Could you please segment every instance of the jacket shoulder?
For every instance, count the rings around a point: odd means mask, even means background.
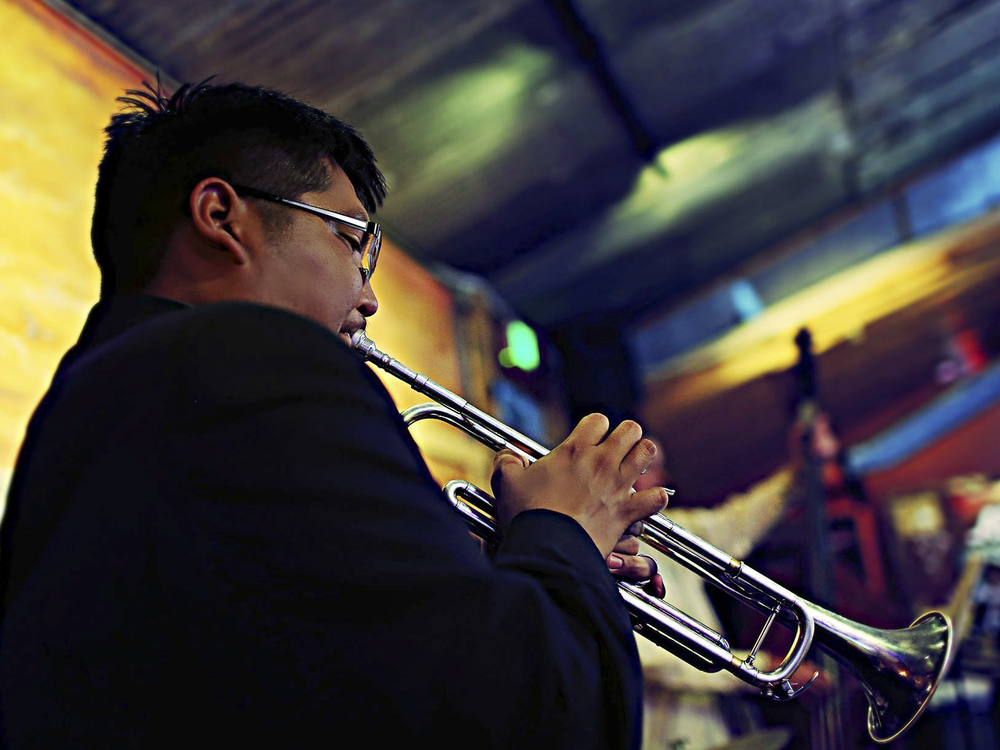
[[[176,364],[182,371],[181,380],[191,387],[213,390],[227,388],[229,384],[248,386],[268,384],[268,389],[327,390],[333,381],[349,388],[384,391],[376,376],[343,341],[318,323],[285,310],[251,303],[229,302],[200,307],[178,316],[176,336]]]
[[[321,325],[305,317],[280,308],[248,302],[224,302],[196,307],[168,319],[168,325],[182,336],[197,339],[206,339],[220,343],[225,339],[259,348],[264,346],[282,349],[294,347],[315,347],[318,351],[347,355],[352,359],[356,359],[342,341]]]

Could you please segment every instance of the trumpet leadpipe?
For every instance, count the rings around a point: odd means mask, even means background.
[[[950,665],[954,650],[953,627],[947,615],[930,611],[903,630],[880,630],[856,623],[809,602],[658,513],[645,521],[641,539],[735,598],[766,614],[768,620],[746,659],[736,656],[722,635],[668,603],[652,597],[635,584],[620,581],[618,585],[637,632],[703,671],[726,670],[774,699],[790,699],[810,684],[797,689],[791,682],[792,674],[801,666],[814,640],[850,671],[861,684],[869,704],[868,733],[878,743],[887,743],[905,732],[920,716]],[[494,450],[511,449],[533,462],[547,454],[548,449],[470,404],[465,399],[383,353],[360,331],[352,337],[353,346],[369,361],[435,401],[405,410],[402,415],[406,426],[431,418],[448,422]],[[485,539],[497,539],[499,532],[492,497],[469,483],[459,479],[446,486],[446,493],[474,533]],[[794,628],[793,642],[781,663],[774,670],[762,671],[754,666],[754,656],[775,620]]]

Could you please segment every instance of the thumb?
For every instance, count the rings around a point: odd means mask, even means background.
[[[495,496],[499,489],[499,483],[505,471],[514,471],[516,467],[523,469],[527,468],[529,462],[522,456],[509,449],[503,449],[494,455],[491,481],[491,485]]]
[[[663,509],[668,503],[669,495],[665,488],[659,487],[655,487],[636,492],[632,494],[625,509],[629,521],[631,522],[654,515]]]

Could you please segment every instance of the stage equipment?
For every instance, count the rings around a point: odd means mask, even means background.
[[[746,658],[735,656],[724,636],[669,604],[646,593],[640,585],[621,581],[617,584],[632,618],[634,631],[705,672],[727,671],[776,700],[789,700],[807,687],[817,675],[800,687],[789,681],[807,655],[814,640],[858,679],[869,702],[868,730],[875,742],[888,743],[910,727],[922,712],[950,664],[954,648],[951,620],[940,612],[927,612],[906,629],[882,630],[856,623],[811,603],[686,530],[659,513],[645,521],[640,539],[747,605],[765,614],[768,619]],[[407,426],[427,418],[450,423],[493,450],[509,449],[533,462],[550,452],[545,447],[480,410],[466,400],[380,351],[361,331],[352,336],[353,346],[365,359],[435,401],[406,409],[401,415]],[[476,535],[493,542],[500,536],[492,497],[465,480],[455,480],[446,484],[445,493]],[[754,666],[755,657],[775,620],[794,628],[794,639],[784,659],[774,670],[762,671]]]

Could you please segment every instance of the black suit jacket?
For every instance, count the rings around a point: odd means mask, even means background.
[[[517,516],[494,562],[485,559],[433,482],[386,391],[360,359],[325,329],[292,313],[242,302],[193,308],[148,296],[119,297],[94,309],[77,346],[68,353],[28,429],[12,484],[0,537],[0,583],[4,612],[0,627],[0,745],[6,748],[343,746],[351,736],[374,748],[411,740],[457,747],[618,747],[638,744],[640,714],[639,667],[627,615],[597,548],[575,520],[540,510]]]

